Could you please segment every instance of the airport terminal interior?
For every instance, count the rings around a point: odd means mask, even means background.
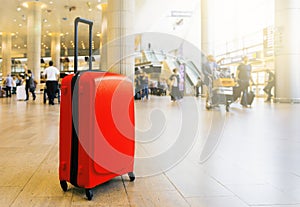
[[[8,8],[0,7],[0,48],[0,80],[1,84],[0,101],[0,206],[57,206],[166,207],[300,207],[300,132],[299,125],[300,103],[300,73],[296,63],[300,56],[299,50],[300,32],[294,29],[300,17],[300,4],[292,0],[190,0],[89,0],[34,1],[4,0]],[[78,36],[78,59],[77,70],[87,70],[90,63],[91,69],[123,74],[132,84],[135,125],[134,181],[126,174],[112,178],[92,189],[93,197],[88,199],[86,189],[69,184],[65,192],[60,182],[59,171],[60,160],[59,155],[60,147],[61,111],[71,109],[62,107],[65,92],[58,88],[52,105],[46,92],[44,72],[52,59],[60,72],[59,85],[64,77],[74,73],[74,46],[74,20],[77,16],[93,21],[92,58],[88,54],[89,43],[87,27],[80,26]],[[237,86],[236,74],[243,57],[247,57],[252,67],[251,77],[253,81],[248,88],[256,96],[249,106],[242,105],[242,96],[235,97],[234,90]],[[25,78],[27,69],[32,70],[36,85],[36,99],[29,92],[29,99],[25,101],[25,84],[16,87],[16,91],[8,98],[5,83],[8,75]],[[205,77],[202,68],[212,54],[218,65],[211,90],[203,84]],[[264,89],[267,85],[270,71],[275,74],[276,82],[269,97]],[[170,78],[174,69],[179,69],[178,86]],[[172,87],[178,87],[179,94],[174,100]],[[139,80],[146,77],[149,82],[141,86]],[[207,102],[210,92],[213,96],[208,108]],[[123,110],[123,103],[117,103]]]

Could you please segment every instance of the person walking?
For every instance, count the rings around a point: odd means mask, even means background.
[[[240,104],[244,107],[248,107],[250,97],[248,97],[248,88],[250,84],[250,80],[253,84],[254,83],[251,75],[252,69],[252,68],[251,64],[248,64],[248,58],[249,57],[245,56],[242,58],[243,62],[238,65],[236,77],[237,77],[237,81],[239,85],[239,89],[242,93],[242,96]]]
[[[36,99],[35,88],[35,84],[34,80],[32,76],[32,72],[31,70],[27,70],[27,73],[25,75],[25,87],[26,97],[25,101],[28,101],[29,99],[29,92],[31,92],[33,97],[33,101],[34,100]]]
[[[272,94],[272,89],[275,85],[275,77],[274,73],[270,70],[269,69],[265,72],[267,72],[268,79],[267,84],[264,88],[265,89],[263,89],[266,94],[267,94],[267,98],[265,102],[270,102],[273,95]]]
[[[208,55],[207,57],[207,61],[203,64],[202,69],[202,71],[204,75],[204,84],[206,87],[206,94],[207,92],[206,101],[206,107],[210,107],[212,104],[212,88],[213,80],[216,79],[217,69],[219,68],[218,64],[215,59],[213,55]]]
[[[55,94],[58,88],[58,81],[60,72],[59,71],[56,67],[53,66],[53,60],[49,61],[49,67],[46,68],[44,72],[44,77],[45,75],[46,79],[47,95],[49,100],[49,105],[54,105],[54,102]]]
[[[181,99],[182,98],[180,94],[179,88],[180,74],[178,73],[178,69],[176,68],[174,69],[173,70],[173,74],[169,77],[170,85],[170,91],[171,101],[175,101],[174,102]]]
[[[6,94],[7,99],[9,97],[11,97],[11,90],[13,86],[13,79],[9,73],[8,75],[5,82]]]

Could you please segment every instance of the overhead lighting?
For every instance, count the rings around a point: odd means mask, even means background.
[[[102,11],[102,6],[103,5],[99,4],[96,6],[98,10]]]
[[[178,11],[174,10],[176,11],[171,11],[171,17],[191,17],[193,13],[192,11]]]
[[[28,2],[24,2],[22,5],[23,7],[28,8],[29,7]]]
[[[17,11],[21,11],[21,7],[19,5],[17,8]]]

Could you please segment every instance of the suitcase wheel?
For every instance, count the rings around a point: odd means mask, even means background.
[[[68,188],[67,182],[65,181],[60,181],[60,184],[63,191],[66,192]]]
[[[128,175],[130,179],[131,182],[135,180],[135,176],[133,172],[129,172]]]
[[[92,200],[93,194],[92,190],[90,189],[85,189],[87,199],[90,200]]]

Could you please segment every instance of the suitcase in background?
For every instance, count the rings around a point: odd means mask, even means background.
[[[92,188],[115,177],[128,173],[131,182],[135,179],[133,172],[135,144],[135,130],[134,113],[133,86],[132,82],[122,75],[97,71],[87,71],[77,72],[77,50],[75,45],[75,51],[74,64],[75,74],[71,74],[62,79],[61,92],[59,146],[59,174],[60,184],[63,190],[67,192],[68,186],[67,181],[75,186],[85,188],[87,199],[91,200],[93,196]],[[91,31],[92,22],[78,18],[75,21],[75,26],[80,22],[89,23]]]
[[[26,96],[25,85],[20,85],[22,86],[17,86],[16,89],[16,94],[17,100],[25,100],[26,98]]]
[[[245,96],[242,96],[241,103],[242,105],[246,105],[251,106],[254,100],[255,96],[254,92],[253,91],[249,91],[248,93],[247,91],[247,103],[246,101],[244,97]]]
[[[233,101],[236,101],[240,96],[241,98],[241,90],[239,86],[234,86],[233,89]]]
[[[247,94],[248,104],[249,105],[251,106],[254,100],[255,96],[254,92],[253,91],[249,91]]]

